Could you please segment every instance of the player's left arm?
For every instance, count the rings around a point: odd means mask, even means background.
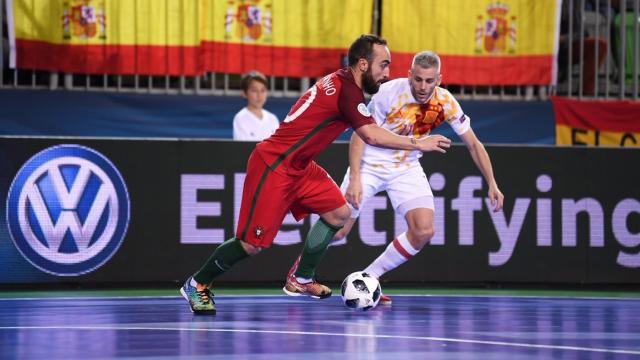
[[[472,158],[479,170],[480,170],[489,186],[488,196],[493,207],[493,211],[496,212],[501,210],[503,206],[504,195],[502,193],[499,189],[493,173],[491,161],[487,152],[483,144],[479,140],[471,128],[470,127],[467,131],[460,135],[460,137],[469,151]]]
[[[351,138],[349,148],[349,184],[345,193],[345,198],[355,209],[359,209],[362,201],[363,194],[360,173],[361,163],[364,152],[365,144],[363,140],[354,132]]]

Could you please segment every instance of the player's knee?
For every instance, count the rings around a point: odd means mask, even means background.
[[[414,239],[416,240],[416,244],[420,249],[425,245],[432,239],[435,234],[435,230],[433,226],[424,226],[416,228],[411,231]]]
[[[240,241],[241,244],[246,253],[251,256],[258,254],[262,249],[261,248],[248,243],[244,241]]]
[[[351,215],[351,211],[349,207],[345,206],[340,209],[339,210],[336,215],[336,221],[339,223],[335,225],[341,226],[344,226],[349,219]]]
[[[339,240],[343,238],[347,235],[349,231],[344,227],[338,231],[335,235],[332,240],[335,241]]]
[[[331,225],[336,227],[340,227],[344,226],[350,217],[351,211],[349,207],[345,205],[328,213],[324,214],[322,216],[325,221]]]

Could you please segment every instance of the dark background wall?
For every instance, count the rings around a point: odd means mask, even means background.
[[[192,140],[56,139],[0,138],[0,253],[0,284],[41,283],[116,283],[127,284],[180,281],[197,269],[219,243],[232,236],[246,160],[255,144],[228,141]],[[638,196],[639,172],[628,170],[640,167],[637,151],[628,149],[562,148],[553,147],[488,146],[497,178],[505,197],[504,212],[491,213],[485,199],[487,189],[464,146],[456,145],[446,154],[426,154],[421,161],[435,191],[437,237],[411,261],[386,275],[383,280],[397,283],[419,283],[638,284],[640,280],[640,203]],[[69,143],[83,145],[102,153],[118,169],[128,188],[131,216],[126,236],[117,252],[103,266],[83,275],[61,277],[39,270],[18,252],[7,222],[7,212],[16,212],[5,201],[11,185],[17,194],[29,190],[15,178],[19,171],[33,173],[37,167],[23,167],[35,155],[52,146]],[[366,206],[371,212],[362,215],[346,243],[330,248],[317,273],[322,280],[338,283],[348,273],[362,268],[378,255],[401,229],[403,221],[394,218],[393,210],[384,195]],[[281,282],[289,266],[299,252],[311,221],[307,220],[285,225],[274,246],[252,259],[246,260],[220,279],[220,284]],[[219,213],[192,217],[198,231],[219,231],[199,239],[205,243],[188,243],[183,215],[189,210],[184,191],[188,182],[197,188],[196,201],[201,205],[219,207]],[[339,183],[347,164],[347,143],[333,144],[318,160]],[[46,208],[57,205],[57,197],[50,197]],[[75,180],[70,175],[67,186],[71,187]],[[29,226],[36,226],[38,221],[33,217]],[[44,171],[42,179],[52,175]],[[280,237],[286,231],[287,239]]]

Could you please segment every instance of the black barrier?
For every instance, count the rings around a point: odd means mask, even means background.
[[[255,145],[251,143],[197,140],[129,140],[0,138],[0,191],[3,195],[0,232],[0,284],[76,282],[80,283],[134,283],[180,281],[199,268],[219,243],[232,236],[241,193],[246,159]],[[491,213],[486,198],[487,187],[464,146],[455,146],[446,154],[427,154],[421,159],[436,197],[436,237],[415,258],[383,277],[392,282],[635,284],[640,284],[640,171],[640,152],[629,149],[488,146],[496,176],[505,197],[504,212]],[[405,220],[395,217],[389,201],[381,194],[366,205],[347,242],[332,245],[318,270],[318,278],[335,283],[341,281],[346,274],[366,267],[403,228]],[[309,228],[310,218],[298,224],[287,218],[274,246],[251,259],[245,260],[218,280],[223,283],[282,281]],[[333,144],[318,160],[340,184],[347,164],[347,144]]]

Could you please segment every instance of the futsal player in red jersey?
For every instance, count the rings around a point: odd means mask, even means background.
[[[309,231],[295,275],[288,277],[284,290],[290,295],[308,295],[318,299],[331,296],[331,289],[314,280],[315,269],[335,234],[350,217],[350,210],[341,191],[325,170],[313,160],[344,131],[350,127],[369,145],[392,149],[446,152],[451,140],[438,134],[418,139],[398,135],[377,126],[366,106],[363,91],[373,95],[389,76],[390,53],[385,40],[374,35],[362,35],[351,44],[348,54],[348,66],[322,78],[299,99],[274,134],[257,145],[248,160],[241,207],[235,236],[218,246],[199,271],[185,281],[181,291],[194,313],[215,314],[215,306],[210,289],[215,278],[232,268],[235,263],[266,248],[270,247],[286,215],[290,210],[298,221],[312,213],[320,214],[320,219]]]

